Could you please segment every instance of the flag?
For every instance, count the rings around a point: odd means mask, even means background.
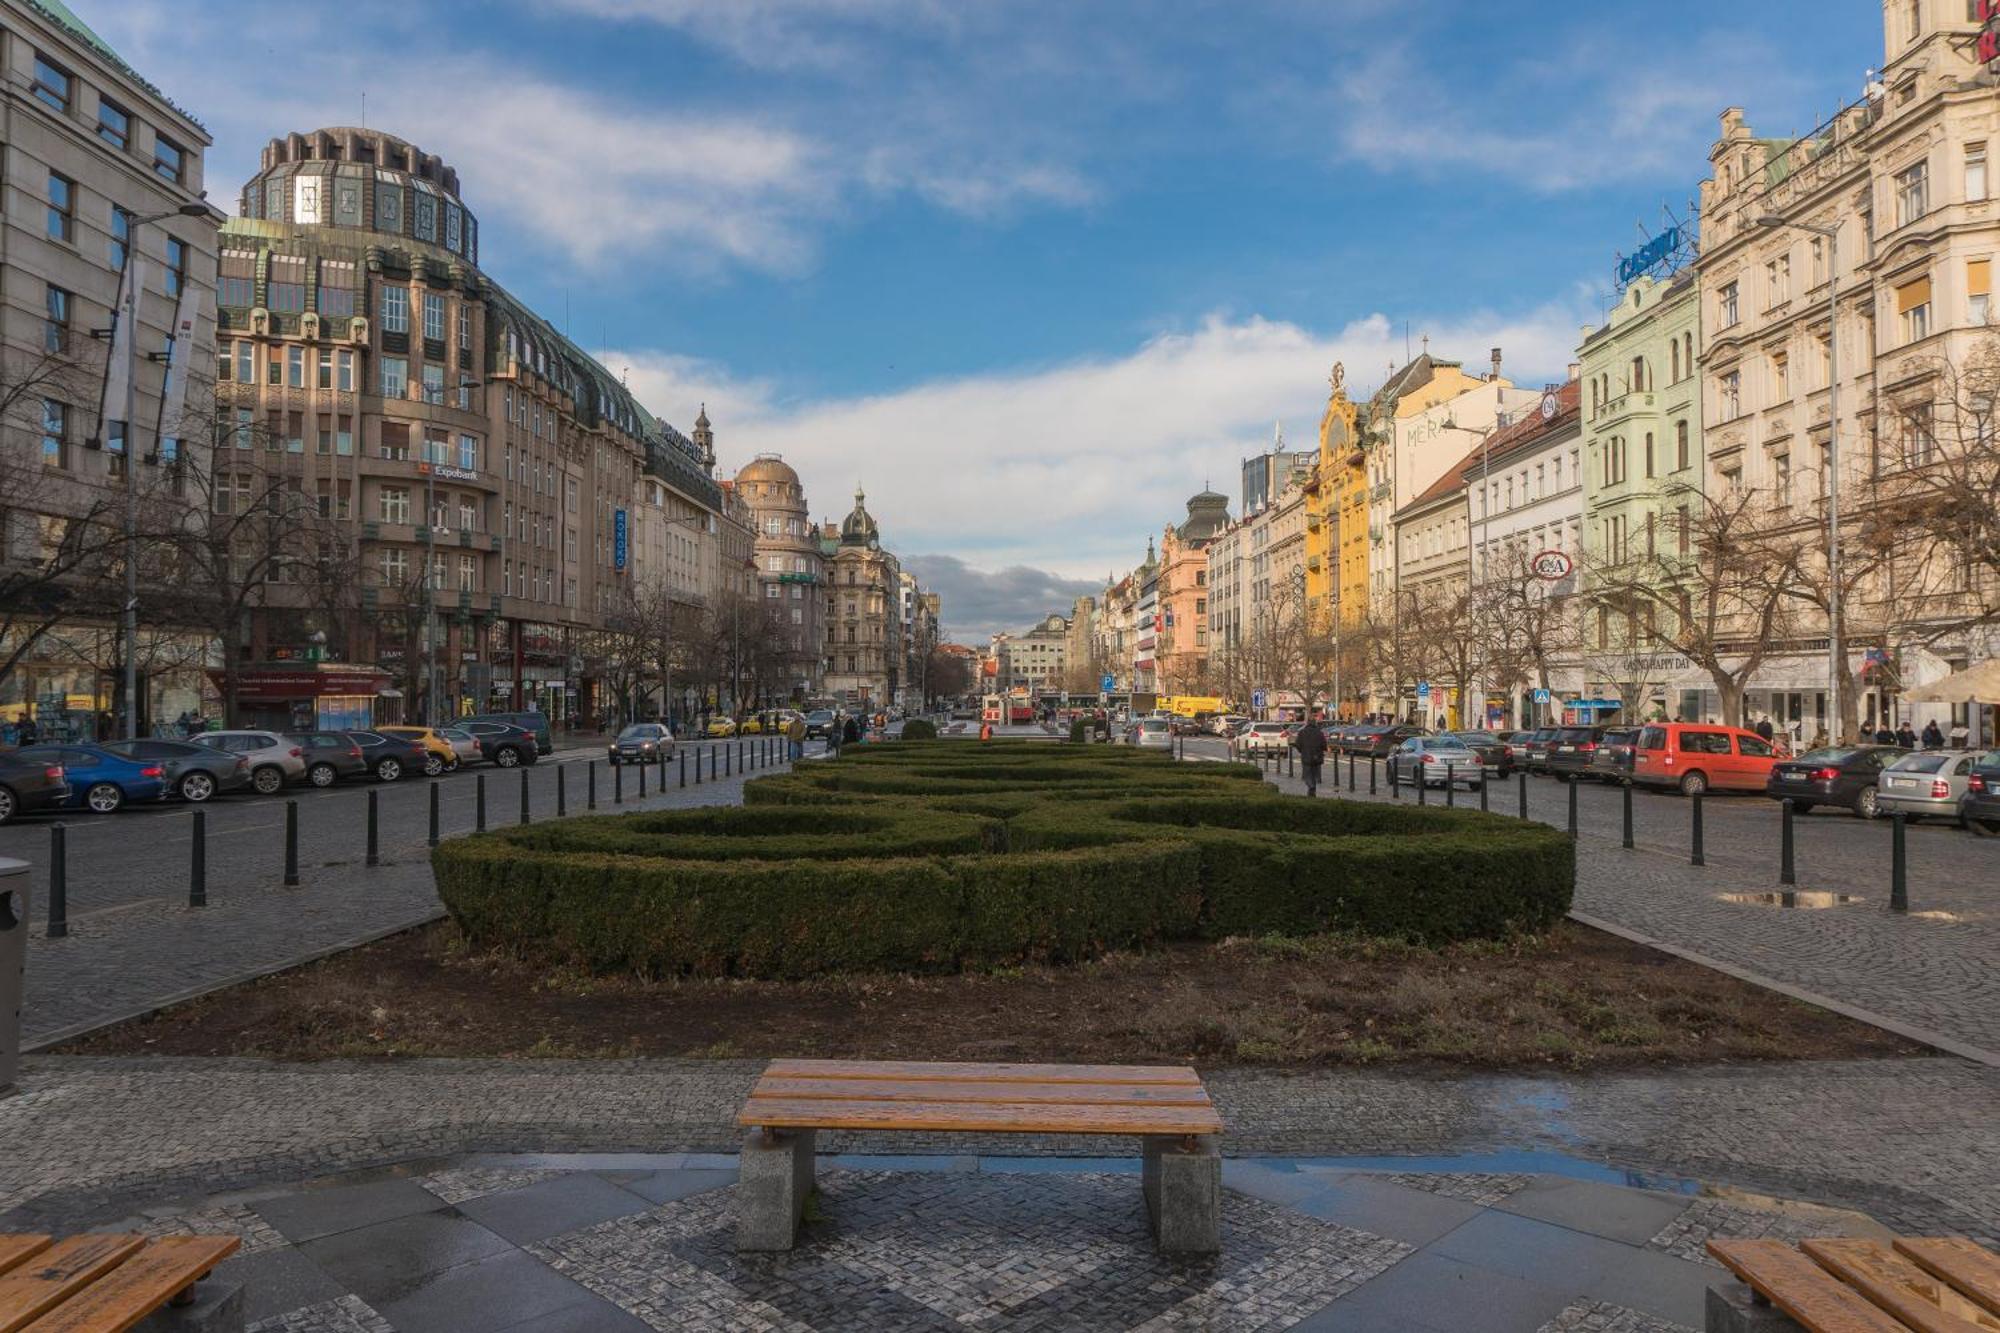
[[[176,459],[187,411],[189,376],[197,329],[204,307],[204,293],[184,280],[176,310],[169,361],[163,386],[157,434],[160,456],[169,461]]]
[[[113,330],[99,415],[100,443],[107,449],[111,447],[111,423],[124,420],[131,395],[135,365],[138,296],[143,288],[143,263],[135,247],[129,247],[113,321]],[[130,437],[130,422],[124,424],[124,437]]]

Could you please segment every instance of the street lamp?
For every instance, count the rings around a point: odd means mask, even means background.
[[[1838,227],[1792,221],[1776,214],[1758,217],[1757,225],[1775,230],[1792,228],[1819,236],[1828,241],[1827,299],[1829,323],[1828,344],[1829,434],[1827,472],[1827,534],[1829,633],[1829,709],[1832,741],[1839,743],[1842,739],[1841,681],[1845,664],[1842,621],[1839,533],[1838,356],[1837,325]]]
[[[136,409],[136,360],[133,351],[138,333],[138,291],[126,291],[136,274],[139,227],[176,216],[209,218],[213,210],[204,202],[193,202],[168,211],[129,217],[127,224],[126,252],[121,270],[113,327],[113,339],[117,337],[116,322],[129,305],[133,322],[125,341],[127,372],[125,377],[123,434],[121,445],[125,475],[125,598],[123,631],[125,642],[124,699],[126,740],[138,740],[139,712],[136,695],[137,575],[137,496],[133,441]],[[108,427],[101,426],[108,441]]]

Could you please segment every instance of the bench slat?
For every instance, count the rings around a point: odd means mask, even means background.
[[[866,1079],[910,1081],[1045,1083],[1156,1084],[1200,1087],[1200,1078],[1191,1067],[987,1063],[780,1059],[769,1062],[765,1077]]]
[[[60,1241],[0,1277],[0,1333],[15,1333],[130,1257],[145,1243],[142,1237],[123,1235],[83,1235]]]
[[[1783,1312],[1817,1333],[1910,1333],[1906,1326],[1884,1313],[1862,1295],[1845,1286],[1787,1243],[1773,1240],[1711,1240],[1707,1246],[1709,1253]]]
[[[157,1239],[121,1265],[28,1327],[28,1333],[125,1333],[240,1248],[241,1240],[233,1236],[182,1236]]]
[[[1211,1106],[997,1105],[976,1103],[847,1101],[752,1097],[739,1114],[738,1123],[746,1127],[934,1131],[968,1131],[1134,1135],[1201,1135],[1221,1133],[1222,1122]]]
[[[52,1238],[46,1235],[24,1234],[0,1234],[0,1275],[5,1273],[24,1261],[48,1248],[52,1242]]]
[[[2000,1320],[1985,1314],[1943,1283],[1877,1239],[1818,1239],[1802,1241],[1800,1248],[1823,1267],[1918,1333],[1993,1333],[2000,1328]]]
[[[1960,1237],[1940,1238],[1905,1238],[1894,1241],[1894,1248],[1926,1271],[1946,1282],[1968,1300],[1991,1313],[2000,1315],[2000,1257],[1971,1240]]]
[[[1164,1105],[1209,1106],[1209,1097],[1201,1086],[1082,1083],[1026,1083],[864,1080],[783,1078],[767,1075],[755,1086],[751,1098],[814,1099],[899,1102],[908,1101],[1028,1104]]]

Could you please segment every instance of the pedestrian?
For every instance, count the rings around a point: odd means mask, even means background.
[[[1944,737],[1934,718],[1927,723],[1922,735],[1922,745],[1924,749],[1931,750],[1942,748],[1944,741]]]
[[[1885,721],[1874,733],[1873,739],[1876,743],[1894,745],[1897,741],[1897,737],[1895,732],[1889,729]]]
[[[21,747],[31,746],[37,744],[39,737],[38,727],[32,718],[24,713],[19,722],[16,729],[16,743]]]
[[[1772,740],[1775,730],[1774,725],[1768,713],[1759,719],[1755,726],[1754,730],[1759,737],[1767,742]]]
[[[1816,731],[1808,750],[1817,750],[1828,747],[1829,742],[1828,734],[1823,726]]]
[[[786,730],[790,745],[791,756],[794,761],[802,759],[806,727],[802,718],[795,717],[789,723]]]
[[[1915,749],[1917,745],[1918,737],[1906,720],[1900,724],[1894,735],[1895,743],[1905,748]]]
[[[1292,746],[1299,754],[1308,797],[1314,796],[1319,782],[1326,749],[1326,738],[1317,721],[1310,718],[1299,728],[1292,741]]]

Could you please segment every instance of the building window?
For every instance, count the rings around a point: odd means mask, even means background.
[[[423,293],[423,320],[424,338],[433,341],[442,341],[444,337],[444,298],[440,293],[427,292]]]
[[[462,410],[470,410],[472,405],[472,399],[473,377],[469,372],[461,370],[458,377],[457,394],[457,406]]]
[[[1930,463],[1935,447],[1934,406],[1928,403],[1917,403],[1903,410],[1901,419],[1903,464],[1907,467],[1920,467]]]
[[[1928,336],[1931,330],[1931,281],[1927,276],[1896,288],[1898,313],[1901,324],[1902,342],[1907,345]]]
[[[163,135],[156,134],[154,148],[154,171],[162,178],[177,185],[185,182],[185,150]]]
[[[1928,210],[1928,162],[1919,162],[1894,176],[1898,226],[1906,225],[1920,219]]]
[[[298,256],[274,255],[270,255],[267,279],[267,308],[275,312],[296,313],[303,311],[305,306],[306,259]]]
[[[1782,507],[1789,507],[1792,499],[1791,468],[1789,454],[1779,454],[1772,457],[1772,488],[1776,503]]]
[[[316,359],[316,387],[320,390],[328,390],[332,388],[333,368],[333,354],[332,349],[322,347],[318,351]]]
[[[425,402],[442,406],[444,399],[443,366],[432,362],[423,364],[421,371],[422,395]]]
[[[408,487],[384,486],[379,494],[379,510],[381,522],[404,524],[409,521],[410,505],[410,493]]]
[[[357,311],[355,264],[347,261],[322,260],[320,264],[318,308],[321,314],[330,317],[352,317]]]
[[[410,568],[408,553],[400,548],[388,548],[381,551],[379,558],[380,578],[385,585],[400,587],[408,584]]]
[[[1688,421],[1683,420],[1676,423],[1676,470],[1686,470],[1690,465],[1690,434]]]
[[[1730,282],[1721,288],[1719,296],[1719,327],[1724,328],[1734,327],[1739,321],[1739,285],[1735,282]]]
[[[1728,420],[1740,415],[1742,411],[1741,396],[1741,374],[1737,371],[1731,371],[1720,377],[1719,384],[1723,420]]]
[[[407,333],[409,328],[409,294],[407,289],[397,286],[384,286],[379,293],[379,312],[382,329],[385,333]]]
[[[353,452],[353,437],[351,429],[336,429],[335,436],[335,452],[337,456],[351,456]]]
[[[45,465],[62,469],[71,468],[68,409],[67,405],[55,400],[44,398],[42,405],[42,454]]]
[[[48,178],[47,234],[50,239],[71,242],[74,236],[74,212],[76,188],[73,180],[51,171]]]
[[[458,501],[459,525],[461,529],[468,532],[477,530],[477,507],[475,502],[471,497],[461,496]]]
[[[436,465],[449,465],[451,461],[451,445],[449,433],[430,427],[425,427],[422,449],[422,461],[427,464]]]
[[[122,151],[129,147],[130,137],[130,118],[128,113],[108,100],[99,98],[97,134],[104,141]]]
[[[305,348],[294,343],[286,347],[286,383],[288,387],[303,388],[305,383]]]
[[[407,361],[405,357],[381,357],[380,370],[381,395],[386,398],[402,398],[407,396]]]
[[[1655,460],[1654,437],[1653,433],[1649,431],[1644,435],[1643,452],[1643,458],[1644,476],[1649,479],[1655,477]]]
[[[462,363],[469,362],[469,355],[472,349],[472,321],[470,304],[462,300],[459,305],[457,322],[459,347],[465,355],[460,358]]]
[[[479,444],[477,438],[462,433],[459,437],[458,467],[463,470],[477,472],[479,465]]]
[[[51,284],[46,289],[45,348],[48,353],[59,354],[67,351],[69,344],[69,330],[71,314],[72,294]]]
[[[413,234],[416,239],[431,242],[436,240],[436,199],[429,189],[420,183],[414,183],[412,218]]]
[[[1774,307],[1784,303],[1790,299],[1790,260],[1787,254],[1768,261],[1766,265],[1767,306]]]
[[[462,553],[459,557],[458,580],[458,589],[462,592],[475,592],[477,588],[477,562],[475,556]]]
[[[382,458],[394,461],[409,461],[408,424],[403,422],[384,421],[380,428],[379,453]]]
[[[1967,261],[1968,322],[1975,326],[1984,326],[1988,321],[1990,297],[1990,278],[1991,262],[1988,258]]]
[[[255,254],[251,252],[225,250],[219,255],[218,304],[225,307],[249,308],[254,305]]]
[[[62,112],[69,111],[74,83],[73,78],[68,72],[53,64],[37,52],[34,62],[34,73],[31,87],[34,96],[53,109]]]
[[[1984,201],[1988,195],[1986,145],[1983,141],[1966,145],[1964,152],[1964,167],[1965,199],[1969,202]]]
[[[352,391],[354,387],[354,351],[343,348],[336,353],[336,388],[341,391]]]
[[[1772,381],[1774,393],[1773,402],[1784,401],[1790,399],[1788,353],[1781,351],[1773,354],[1770,360]]]

